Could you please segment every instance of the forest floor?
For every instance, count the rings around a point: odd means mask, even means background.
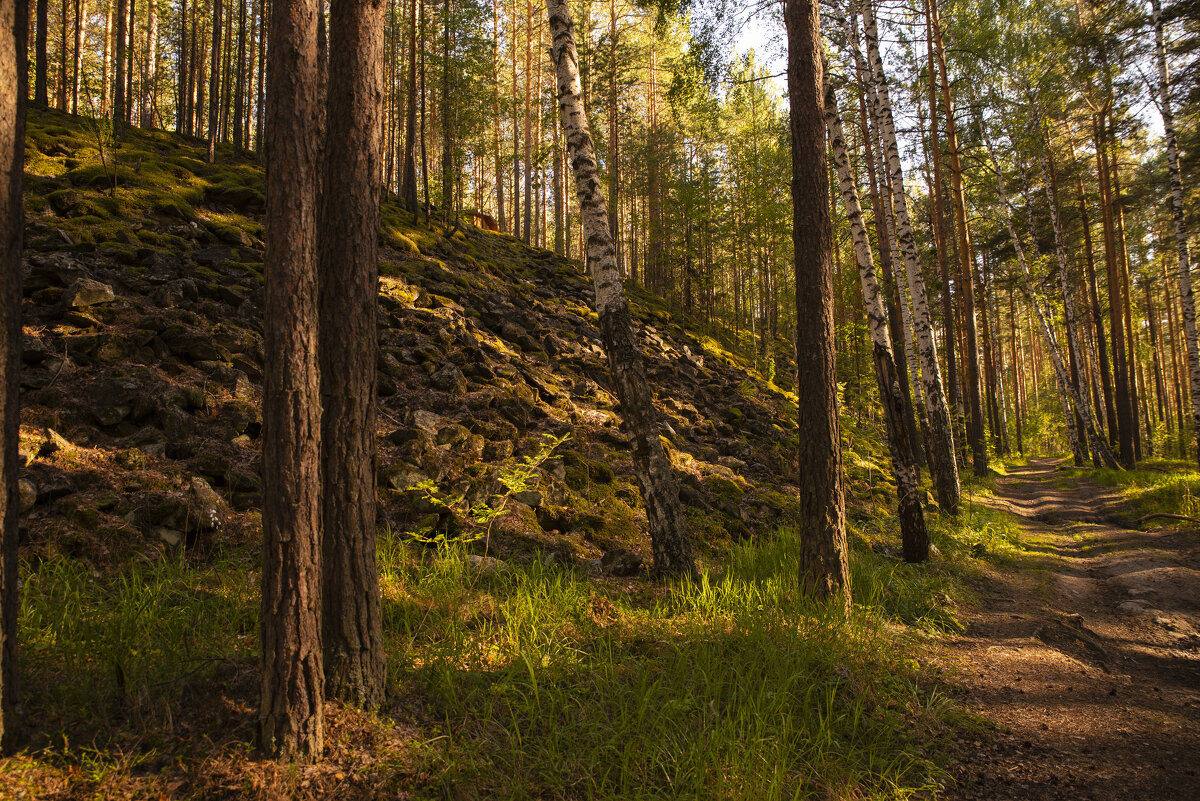
[[[998,569],[982,577],[979,605],[964,614],[965,633],[950,642],[951,657],[961,662],[960,675],[969,709],[993,725],[960,745],[956,787],[948,795],[964,799],[1200,799],[1200,557],[1200,537],[1195,528],[1132,530],[1112,522],[1121,501],[1115,490],[1089,482],[1086,475],[1065,475],[1053,459],[1036,459],[1000,479],[991,506],[1017,515],[1025,532],[1025,553],[1016,570]]]

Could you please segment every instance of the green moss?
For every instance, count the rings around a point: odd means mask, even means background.
[[[735,507],[743,501],[744,489],[735,481],[716,475],[709,475],[702,480],[715,505],[722,508]]]
[[[196,213],[191,205],[177,198],[169,198],[165,197],[160,199],[154,204],[152,208],[155,213],[185,221],[192,221],[197,219]]]

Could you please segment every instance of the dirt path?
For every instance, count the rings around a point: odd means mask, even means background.
[[[1029,555],[1020,558],[1018,569],[997,569],[980,586],[981,604],[965,615],[966,632],[950,644],[970,710],[997,725],[996,729],[962,744],[951,799],[1172,799],[1200,799],[1200,533],[1193,529],[1172,532],[1128,530],[1108,521],[1106,512],[1116,500],[1104,490],[1061,470],[1050,460],[1039,460],[1000,480],[995,505],[1021,516]]]

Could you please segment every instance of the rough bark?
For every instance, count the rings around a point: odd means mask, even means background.
[[[18,656],[18,618],[19,602],[18,565],[19,464],[18,453],[20,386],[19,376],[21,341],[21,254],[23,239],[23,164],[26,92],[27,2],[0,2],[0,85],[11,89],[0,93],[0,316],[0,425],[3,445],[0,454],[0,751],[11,752],[21,738]]]
[[[1190,273],[1190,258],[1185,220],[1183,187],[1166,56],[1160,0],[1151,0],[1155,32],[1156,56],[1159,79],[1158,83],[1159,109],[1162,117],[1167,148],[1173,230],[1177,256],[1183,317],[1184,336],[1187,350],[1190,378],[1193,433],[1197,438],[1197,459],[1200,463],[1200,345],[1198,341],[1195,304]]]
[[[655,573],[660,576],[691,574],[695,572],[693,552],[680,505],[677,484],[661,442],[659,421],[646,379],[644,365],[616,261],[606,205],[601,188],[595,150],[582,98],[577,52],[569,8],[565,0],[548,0],[547,9],[552,40],[551,55],[556,68],[558,103],[586,235],[588,267],[592,274],[596,306],[613,384],[620,404],[624,425],[632,443],[634,466],[646,507],[653,550]]]
[[[925,285],[913,230],[908,212],[903,173],[895,132],[888,82],[879,50],[878,33],[871,1],[862,3],[862,9],[870,70],[876,88],[877,116],[883,140],[895,211],[897,244],[903,256],[913,314],[913,325],[920,362],[929,437],[928,447],[931,472],[940,507],[949,514],[957,514],[961,490],[955,457],[951,417],[946,401]]]
[[[797,316],[795,350],[797,375],[806,380],[798,415],[800,526],[800,583],[804,592],[849,606],[850,596],[842,463],[838,410],[833,317],[832,232],[827,199],[829,191],[825,151],[826,135],[824,114],[823,57],[819,4],[814,0],[788,0],[785,10],[788,51],[788,85],[792,170],[793,241]]]
[[[273,0],[271,14],[266,120],[267,184],[264,333],[266,354],[264,401],[263,462],[264,477],[261,648],[262,675],[258,728],[259,747],[267,754],[285,760],[307,761],[318,759],[323,751],[324,703],[321,639],[320,516],[320,408],[317,341],[317,252],[315,211],[318,176],[316,130],[317,66],[317,0]]]
[[[913,449],[905,419],[905,405],[894,357],[882,295],[847,151],[842,121],[836,105],[836,95],[827,79],[824,86],[824,115],[843,202],[849,224],[862,290],[877,381],[884,413],[890,456],[897,488],[898,511],[905,561],[922,562],[928,558],[929,540],[919,493],[919,476]]]
[[[383,156],[383,0],[332,0],[330,7],[330,54],[323,206],[320,224],[319,314],[322,415],[321,424],[321,461],[324,486],[322,528],[322,624],[326,695],[372,708],[384,701],[386,669],[376,551],[376,457],[377,261],[381,164]]]

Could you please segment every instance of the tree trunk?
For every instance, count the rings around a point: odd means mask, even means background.
[[[1060,347],[1051,324],[1032,288],[1030,274],[1023,247],[1013,225],[1011,209],[1004,186],[1004,181],[990,144],[985,140],[996,178],[996,187],[1005,216],[1006,227],[1017,255],[1018,263],[1023,279],[1021,286],[1023,293],[1037,317],[1045,340],[1049,348],[1064,409],[1064,420],[1070,433],[1074,431],[1071,425],[1071,406],[1073,402],[1075,412],[1083,419],[1087,438],[1093,451],[1100,454],[1105,466],[1115,469],[1120,467],[1107,445],[1097,435],[1089,406],[1082,399],[1071,383]]]
[[[247,5],[246,0],[240,0],[238,16],[239,20],[236,61],[237,65],[234,78],[235,82],[232,119],[233,137],[233,145],[236,153],[240,153],[244,147],[243,134],[243,115],[245,98]]]
[[[290,762],[319,760],[323,750],[324,704],[321,634],[321,563],[320,404],[317,340],[317,286],[316,197],[319,180],[316,133],[317,71],[317,0],[273,0],[271,14],[266,120],[268,177],[266,227],[264,329],[266,358],[264,390],[263,472],[264,476],[261,642],[262,667],[257,742],[264,753]]]
[[[492,1],[493,20],[492,65],[493,115],[493,140],[495,179],[495,189],[498,227],[502,231],[507,230],[506,223],[504,196],[503,163],[501,153],[501,119],[499,99],[499,56],[498,51],[500,34],[498,0]]]
[[[879,51],[878,34],[871,1],[866,0],[862,7],[869,62],[876,89],[877,109],[891,183],[896,219],[896,237],[903,256],[913,310],[915,337],[919,352],[929,438],[930,469],[941,508],[949,514],[957,514],[960,498],[960,486],[954,448],[951,418],[946,402],[925,285],[914,235],[908,213],[903,174],[895,132],[887,78]]]
[[[1183,187],[1166,56],[1160,0],[1151,0],[1155,33],[1156,55],[1159,79],[1158,85],[1159,107],[1163,122],[1167,149],[1168,167],[1171,195],[1171,208],[1180,282],[1180,292],[1183,311],[1183,323],[1190,375],[1193,435],[1198,437],[1196,457],[1200,461],[1200,346],[1198,342],[1195,303],[1190,274],[1190,258],[1185,220]]]
[[[181,0],[180,8],[177,56],[176,133],[182,134],[187,132],[187,119],[186,115],[187,95],[187,77],[190,73],[188,59],[188,32],[188,0]]]
[[[143,102],[140,114],[140,123],[142,127],[149,129],[155,127],[155,114],[157,106],[157,54],[158,20],[157,1],[149,0],[147,7],[147,53],[146,57],[142,91]],[[77,0],[77,4],[82,4],[85,0]]]
[[[443,146],[442,159],[442,189],[441,208],[443,224],[449,225],[453,219],[454,207],[453,197],[454,187],[453,177],[454,173],[453,153],[454,145],[454,134],[451,117],[451,64],[450,60],[452,44],[452,6],[450,0],[443,0],[443,37],[441,122]]]
[[[408,71],[407,80],[408,92],[403,164],[400,197],[401,205],[414,215],[415,222],[418,206],[418,195],[415,158],[417,99],[417,17],[422,4],[417,0],[412,0],[410,20],[410,36],[408,52]]]
[[[208,134],[208,142],[207,159],[209,163],[215,163],[215,152],[218,135],[218,116],[220,108],[219,90],[221,41],[222,27],[222,0],[213,0],[212,51],[210,66]]]
[[[1107,138],[1104,117],[1103,113],[1094,116],[1094,133],[1098,178],[1103,218],[1106,269],[1109,288],[1109,310],[1114,376],[1114,404],[1116,408],[1117,438],[1121,463],[1125,468],[1132,468],[1135,463],[1132,419],[1130,401],[1125,327],[1123,310],[1121,268],[1118,254],[1107,151]]]
[[[824,116],[854,248],[872,344],[872,351],[880,397],[883,408],[894,477],[897,485],[898,510],[905,561],[922,562],[928,558],[929,538],[920,501],[919,475],[905,419],[906,409],[893,354],[882,296],[846,148],[843,126],[836,104],[836,96],[827,78],[824,83]]]
[[[803,533],[800,545],[800,581],[802,590],[819,598],[829,598],[849,611],[850,593],[835,355],[836,340],[833,326],[832,233],[829,215],[823,80],[823,53],[819,4],[813,0],[788,0],[785,11],[788,52],[788,86],[792,172],[793,237],[797,318],[795,344],[796,372],[807,381],[798,412],[800,526]]]
[[[321,421],[321,458],[324,487],[322,564],[323,638],[326,694],[362,706],[377,707],[384,699],[386,669],[376,551],[376,456],[377,262],[382,139],[382,44],[384,0],[332,0],[330,7],[330,55],[323,208],[320,223],[319,314],[322,416]]]
[[[35,66],[34,103],[43,107],[48,106],[48,75],[47,32],[49,21],[48,0],[37,0],[36,4],[35,39]],[[15,0],[17,4],[25,0]],[[16,86],[12,82],[7,86]]]
[[[986,475],[988,470],[980,390],[980,373],[978,357],[978,338],[973,273],[973,254],[967,215],[960,148],[942,38],[937,0],[928,0],[931,26],[933,30],[946,124],[946,138],[950,158],[952,193],[954,204],[960,272],[959,276],[963,303],[966,360],[964,380],[966,405],[968,412],[967,436],[972,453],[974,471],[977,476]]]
[[[18,716],[20,695],[18,655],[18,615],[21,597],[18,576],[19,459],[21,318],[23,221],[23,158],[25,143],[25,110],[27,94],[27,1],[0,3],[0,85],[10,89],[0,93],[0,312],[3,321],[0,329],[0,425],[3,441],[0,457],[0,751],[10,754],[23,736]]]
[[[125,111],[126,103],[126,81],[125,76],[126,62],[127,25],[126,6],[127,0],[116,0],[116,12],[113,53],[114,73],[114,85],[112,111],[112,118],[114,133],[123,130],[123,124],[126,117]]]
[[[654,571],[658,576],[687,575],[695,573],[694,559],[678,496],[678,488],[661,441],[659,421],[646,379],[642,357],[616,261],[605,201],[600,186],[595,151],[582,98],[577,52],[569,9],[565,0],[548,0],[547,6],[552,42],[551,54],[557,70],[558,102],[587,240],[587,263],[592,275],[598,316],[611,374],[626,428],[633,445],[633,462],[646,507],[654,555]]]
[[[71,113],[77,115],[79,111],[79,97],[84,39],[84,23],[87,17],[87,7],[86,0],[75,0],[74,7],[74,42],[71,89]],[[153,33],[150,38],[152,43],[154,39]]]

